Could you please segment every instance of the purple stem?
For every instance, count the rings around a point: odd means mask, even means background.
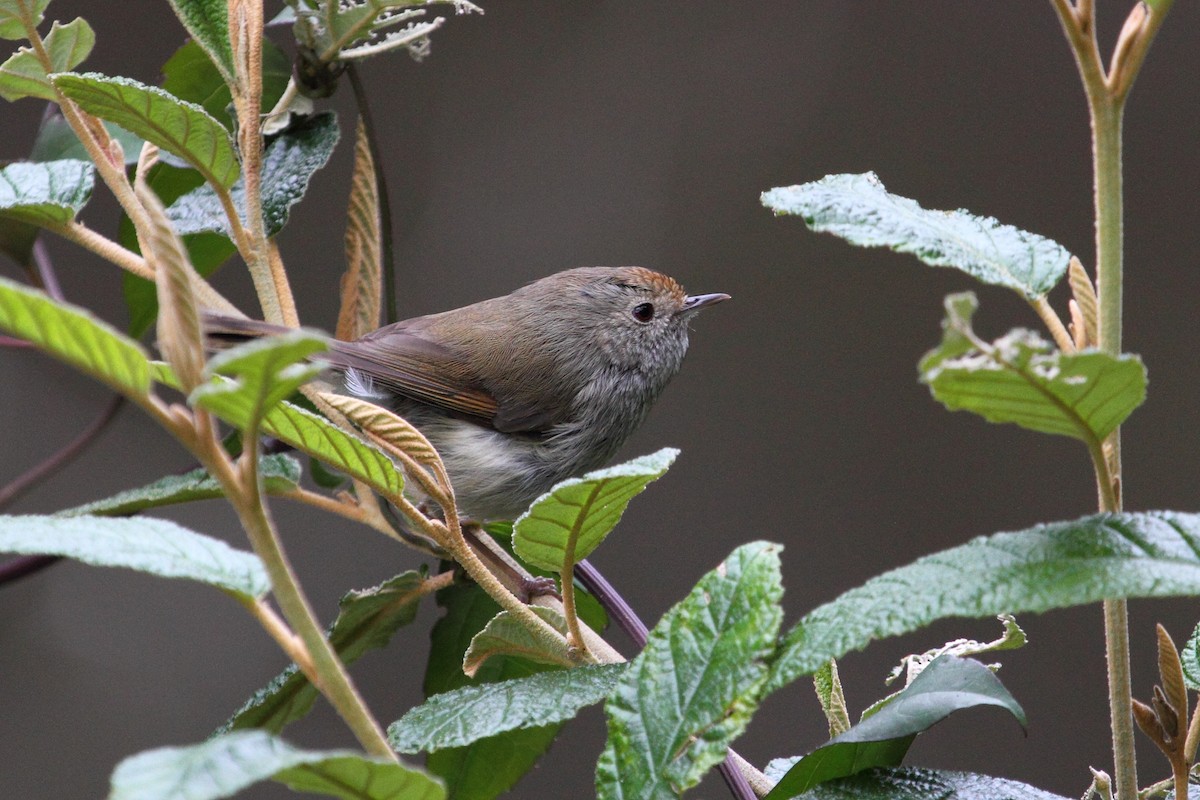
[[[34,243],[32,251],[33,258],[39,280],[44,291],[53,299],[63,303],[65,299],[58,278],[44,241],[39,237]]]
[[[588,560],[583,560],[576,565],[575,575],[587,591],[593,595],[622,630],[640,650],[647,642],[648,630],[645,624],[624,598]],[[730,755],[716,768],[736,800],[756,800],[756,796],[745,778],[738,769]]]
[[[31,555],[14,558],[0,565],[0,586],[9,583],[44,569],[61,560],[62,556],[46,555]]]
[[[22,349],[31,348],[33,347],[32,343],[21,339],[5,336],[0,336],[0,347],[7,348]]]

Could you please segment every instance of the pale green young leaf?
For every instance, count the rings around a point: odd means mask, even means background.
[[[228,189],[239,178],[240,163],[228,131],[200,106],[179,99],[164,89],[143,84],[128,78],[106,76],[95,73],[58,73],[51,77],[56,88],[91,114],[113,122],[161,148],[182,158],[198,170],[209,183]]]
[[[963,303],[963,295],[951,295],[946,299],[947,317],[943,323],[945,333],[942,345],[925,356],[919,366],[922,381],[928,385],[934,397],[952,410],[969,410],[992,422],[1010,422],[1038,432],[1070,436],[1096,447],[1146,399],[1146,369],[1137,356],[1127,354],[1114,357],[1093,349],[1065,355],[1032,331],[1017,329],[990,344],[978,341],[970,327],[970,315],[963,316],[964,306],[973,311],[973,303]],[[971,342],[971,350],[963,350],[964,342]]]
[[[0,330],[28,341],[54,357],[80,370],[128,396],[138,398],[146,396],[150,388],[149,361],[140,345],[81,309],[57,302],[38,291],[0,277]]]
[[[41,23],[45,9],[48,7],[50,0],[0,0],[0,38],[11,40],[22,40],[27,38],[26,21],[35,29]]]
[[[92,515],[97,516],[126,516],[152,508],[224,497],[218,482],[202,468],[180,475],[171,475],[141,487],[121,492],[106,498],[58,512],[58,516]],[[264,488],[268,494],[286,492],[297,487],[301,472],[299,463],[291,455],[275,454],[262,457],[258,470],[264,481]]]
[[[227,84],[231,85],[235,84],[235,70],[229,37],[228,4],[227,0],[168,0],[177,15],[191,36],[207,53]]]
[[[331,112],[324,112],[307,119],[275,137],[265,147],[262,170],[262,195],[263,217],[268,235],[275,235],[285,226],[291,206],[303,198],[313,174],[328,162],[339,137],[336,115]],[[168,215],[181,235],[209,232],[230,236],[229,223],[219,199],[211,187],[206,185],[197,188],[178,198],[168,208]],[[230,194],[241,217],[245,220],[244,182],[240,179],[230,187]]]
[[[828,661],[878,639],[910,632],[945,617],[988,617],[1003,613],[1039,612],[1116,598],[1200,595],[1200,513],[1158,512],[1091,515],[1075,521],[1040,525],[1016,533],[997,533],[923,558],[872,579],[809,613],[788,633],[772,666],[771,691],[812,673]]]
[[[146,517],[114,518],[87,516],[28,516],[0,516],[0,552],[23,554],[46,554],[63,556],[96,566],[123,567],[164,577],[200,581],[248,598],[261,597],[271,588],[265,570],[256,555],[234,549],[222,541],[190,531],[170,521]]]
[[[219,353],[210,359],[205,370],[206,379],[218,375],[234,379],[230,381],[210,381],[196,388],[189,398],[189,402],[218,412],[213,403],[222,408],[238,407],[244,411],[241,427],[251,427],[283,400],[321,372],[322,365],[305,360],[326,350],[328,345],[324,336],[314,332],[298,329],[282,334],[254,339]]]
[[[190,800],[217,800],[227,798],[263,780],[274,780],[296,790],[351,800],[444,800],[446,793],[438,781],[420,770],[382,758],[374,758],[350,751],[307,751],[298,749],[263,731],[242,731],[214,737],[201,744],[184,747],[166,747],[139,753],[120,762],[112,774],[109,800],[162,800],[169,797]]]
[[[882,246],[915,255],[927,265],[954,267],[986,283],[1013,289],[1032,299],[1042,296],[1056,285],[1068,268],[1070,254],[1060,245],[1050,239],[964,211],[940,211],[923,209],[913,200],[889,193],[876,175],[870,172],[862,174],[838,174],[805,184],[773,189],[762,194],[762,203],[777,214],[801,215],[812,230],[832,233],[858,246]]]
[[[488,658],[500,656],[516,656],[536,663],[560,666],[573,666],[575,662],[571,657],[565,641],[556,649],[547,649],[547,645],[532,635],[524,623],[507,611],[502,611],[489,621],[486,626],[473,637],[463,659],[462,669],[465,674],[473,677]],[[530,610],[561,633],[567,633],[566,622],[561,613],[547,607],[531,606]]]
[[[767,659],[771,656],[782,617],[779,545],[756,541],[736,549],[719,568],[705,575],[685,599],[668,611],[651,632],[646,645],[619,680],[606,705],[609,739],[595,771],[599,800],[669,797],[694,786],[708,769],[724,759],[729,744],[745,729],[764,689],[768,674]]]
[[[368,651],[385,647],[399,628],[411,623],[415,618],[420,600],[426,593],[424,588],[425,576],[415,571],[408,571],[372,588],[349,592],[340,599],[338,616],[328,632],[328,637],[343,664],[352,664]],[[253,728],[278,733],[286,725],[303,717],[311,710],[319,694],[295,664],[291,664],[248,700],[216,733]]]
[[[31,46],[21,48],[0,66],[0,97],[12,101],[25,97],[36,97],[53,102],[58,100],[46,71]],[[74,69],[88,57],[95,43],[95,34],[89,24],[81,17],[63,25],[56,21],[44,41],[44,46],[51,62],[51,72],[62,72]]]
[[[618,523],[630,501],[650,483],[665,474],[679,452],[671,447],[628,462],[560,482],[534,502],[530,509],[515,521],[513,543],[516,553],[527,562],[542,569],[560,571],[569,546],[573,547],[574,561],[578,562],[593,552]]]
[[[0,169],[0,215],[12,218],[38,226],[66,224],[71,221],[86,204],[91,195],[94,179],[94,168],[90,162],[70,159],[38,163],[16,162]]]
[[[476,741],[514,730],[539,727],[572,719],[582,708],[604,701],[626,668],[627,664],[604,664],[544,672],[524,678],[464,687],[431,697],[423,704],[411,710],[388,728],[389,743],[400,753],[414,753],[468,745]]]

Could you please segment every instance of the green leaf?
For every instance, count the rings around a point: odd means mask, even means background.
[[[443,800],[447,795],[437,781],[418,770],[381,758],[373,758],[349,751],[302,751],[263,731],[245,731],[214,737],[201,744],[185,747],[169,747],[146,751],[123,760],[113,772],[109,800],[162,800],[166,798],[185,798],[189,800],[216,800],[229,797],[261,781],[273,779],[299,791],[318,793],[349,800]]]
[[[672,797],[695,785],[709,768],[723,760],[729,744],[744,730],[764,689],[768,674],[766,659],[771,656],[782,616],[779,545],[756,541],[736,549],[719,568],[705,575],[687,597],[668,612],[651,632],[644,650],[633,660],[607,702],[608,742],[596,768],[598,800]]]
[[[59,512],[58,516],[94,515],[99,516],[127,516],[151,508],[223,497],[223,493],[217,481],[202,468],[180,475],[168,476],[139,488],[121,492],[109,497]],[[262,457],[259,468],[267,493],[279,493],[295,489],[301,474],[300,464],[292,457],[284,453]]]
[[[227,84],[235,83],[235,71],[229,37],[227,0],[169,0],[173,9],[194,40],[205,50]]]
[[[814,688],[823,712],[826,718],[831,738],[847,731],[851,726],[836,662],[832,658],[814,673]]]
[[[467,676],[473,676],[488,659],[499,656],[514,656],[542,664],[567,667],[575,665],[564,641],[558,650],[548,650],[545,644],[534,637],[526,626],[508,611],[501,611],[483,629],[473,637],[463,659],[462,670]],[[561,613],[545,607],[531,607],[531,611],[564,635],[567,631],[565,619]]]
[[[256,425],[265,414],[322,371],[321,365],[304,361],[313,355],[325,351],[328,346],[325,337],[311,331],[296,330],[283,334],[255,339],[219,353],[210,359],[205,370],[207,376],[221,375],[237,379],[232,381],[212,381],[197,387],[188,402],[213,410],[236,408],[242,430]]]
[[[619,521],[630,501],[650,483],[663,475],[679,453],[675,448],[665,448],[655,453],[612,467],[588,473],[581,477],[560,482],[534,502],[530,509],[515,521],[513,544],[517,555],[534,566],[560,572],[569,547],[573,547],[573,561],[578,562],[593,552]]]
[[[1200,625],[1197,625],[1184,647],[1180,650],[1180,654],[1186,685],[1194,691],[1200,691]]]
[[[888,193],[876,174],[871,173],[831,175],[807,184],[772,189],[762,194],[762,203],[779,214],[801,215],[812,231],[832,233],[858,246],[885,246],[899,252],[914,254],[927,265],[955,267],[986,283],[1012,288],[1031,299],[1047,294],[1067,271],[1070,254],[1055,241],[964,211],[935,211],[922,209],[914,200]]]
[[[411,710],[388,728],[389,741],[399,753],[412,753],[464,746],[485,738],[515,730],[538,727],[571,719],[583,708],[600,702],[606,698],[628,665],[622,664],[606,664],[540,673],[526,678],[465,687],[431,697],[422,705]]]
[[[307,119],[276,137],[266,146],[262,171],[262,195],[263,215],[268,235],[275,235],[285,226],[291,206],[303,197],[313,174],[327,163],[339,138],[336,116],[333,112],[324,112]],[[168,215],[181,235],[214,231],[229,237],[230,231],[223,207],[211,187],[202,186],[176,200],[168,209]],[[244,199],[244,184],[240,178],[229,191],[242,219],[246,219]]]
[[[875,766],[898,766],[916,736],[956,711],[982,705],[998,706],[1007,710],[1024,726],[1027,722],[1023,710],[990,669],[977,661],[946,655],[934,660],[903,690],[895,695],[875,713],[814,751],[795,762],[764,800],[786,800],[825,781],[850,775]]]
[[[1038,432],[1070,436],[1096,447],[1144,401],[1146,392],[1146,370],[1139,357],[1132,355],[1111,356],[1093,349],[1065,355],[1033,332],[1017,328],[989,345],[979,340],[970,328],[970,317],[976,305],[973,294],[947,296],[943,345],[925,355],[919,366],[922,381],[929,385],[932,395],[952,410],[969,410],[992,422],[1010,422]]]
[[[163,88],[181,100],[198,104],[227,129],[233,130],[233,121],[228,110],[233,98],[228,85],[206,52],[194,41],[188,41],[175,52],[163,66]],[[262,66],[263,91],[262,106],[264,110],[270,110],[282,94],[291,75],[291,62],[285,53],[268,39],[263,39]]]
[[[0,97],[12,101],[25,97],[36,97],[53,102],[59,101],[47,72],[31,47],[21,48],[0,66]],[[44,41],[44,45],[51,62],[51,72],[63,72],[73,69],[85,60],[95,44],[95,33],[84,18],[77,18],[64,26],[56,21]]]
[[[851,777],[824,783],[799,796],[803,800],[1001,800],[1068,800],[1063,797],[1015,781],[978,774],[913,768],[871,769]]]
[[[225,188],[232,187],[240,172],[240,163],[228,131],[200,106],[180,100],[166,90],[146,85],[128,78],[106,76],[95,73],[58,73],[52,78],[59,91],[80,105],[85,111],[115,123],[163,149],[184,159],[198,170],[207,181]]]
[[[145,517],[118,519],[88,516],[60,517],[30,516],[0,516],[0,552],[59,555],[97,566],[123,567],[164,577],[195,580],[250,598],[262,596],[271,588],[265,570],[256,555],[233,549],[224,542],[188,530],[170,521]]]
[[[946,617],[985,617],[1003,613],[1040,612],[1108,599],[1200,595],[1200,514],[1164,512],[1100,514],[1073,521],[1039,525],[1021,532],[993,534],[928,556],[874,578],[807,614],[787,635],[772,668],[771,691],[815,671],[829,659],[863,647],[875,639],[907,633]]]
[[[370,589],[348,592],[339,603],[339,614],[328,633],[328,638],[344,664],[352,664],[368,651],[385,647],[399,628],[411,623],[415,618],[421,598],[425,596],[425,576],[415,571],[408,571]],[[305,716],[311,709],[319,695],[317,691],[293,663],[245,703],[216,733],[253,728],[278,733],[284,726]]]
[[[41,163],[17,162],[0,169],[0,214],[39,226],[65,224],[73,219],[89,200],[93,186],[93,165],[89,162],[65,159]]]
[[[40,349],[125,394],[134,397],[146,397],[150,387],[149,363],[146,355],[139,345],[81,309],[58,303],[42,293],[0,277],[0,329],[31,342]]]
[[[52,113],[45,116],[40,125],[30,156],[30,160],[40,162],[68,159],[83,161],[90,161],[90,156],[64,117],[58,113]],[[105,129],[121,145],[125,165],[135,164],[138,159],[143,140],[139,137],[110,122],[103,122]]]
[[[462,671],[463,656],[471,640],[500,610],[497,604],[475,584],[452,586],[438,593],[438,603],[446,608],[446,614],[434,625],[424,687],[427,697],[470,685],[474,686],[527,677],[547,669],[522,659],[500,656],[488,660],[470,680]],[[455,800],[490,800],[508,791],[533,765],[547,749],[558,731],[560,723],[513,731],[477,741],[465,747],[443,749],[427,756],[427,768],[445,779],[448,792]]]
[[[0,38],[11,40],[23,40],[27,38],[25,26],[23,20],[28,20],[35,29],[42,21],[44,12],[49,4],[49,0],[0,0]]]

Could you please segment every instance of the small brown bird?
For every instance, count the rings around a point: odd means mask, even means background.
[[[321,358],[342,374],[346,392],[390,408],[422,431],[444,459],[461,513],[477,521],[514,518],[557,482],[604,465],[636,428],[680,366],[688,346],[688,323],[698,310],[730,298],[725,294],[688,295],[672,277],[641,267],[593,267],[561,271],[508,294],[442,313],[408,319],[376,330],[352,342],[332,341]],[[229,341],[278,332],[282,329],[254,321],[209,316],[205,324],[212,339]]]

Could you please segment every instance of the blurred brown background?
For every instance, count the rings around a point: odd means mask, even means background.
[[[486,2],[486,15],[450,19],[422,65],[401,54],[368,62],[363,72],[382,123],[395,211],[402,316],[438,311],[501,293],[563,267],[643,263],[674,275],[693,291],[726,291],[735,299],[696,321],[689,361],[625,453],[630,457],[672,444],[684,450],[672,471],[638,500],[594,561],[651,622],[739,543],[760,537],[784,543],[787,622],[876,574],[980,534],[1080,516],[1094,509],[1094,486],[1083,446],[944,411],[916,381],[915,362],[938,339],[943,295],[972,287],[982,296],[979,329],[990,337],[1038,320],[1014,295],[885,251],[855,249],[760,207],[760,191],[840,172],[876,170],[889,189],[936,209],[964,207],[1052,237],[1092,264],[1091,182],[1086,113],[1073,63],[1048,3]],[[147,747],[198,742],[283,665],[283,657],[234,602],[202,586],[66,563],[0,591],[0,797],[101,797],[115,762]],[[1197,187],[1200,53],[1195,37],[1200,7],[1179,2],[1150,54],[1127,113],[1127,349],[1144,355],[1151,377],[1149,400],[1124,429],[1128,507],[1195,510],[1200,458],[1196,434]],[[1077,797],[1089,783],[1088,765],[1109,769],[1101,610],[1090,607],[1021,618],[1032,644],[1005,657],[1002,678],[1029,713],[1029,736],[998,710],[966,711],[920,738],[910,762],[1004,775]],[[35,353],[0,350],[0,484],[74,436],[107,400],[99,386]],[[353,114],[347,86],[331,102],[342,112],[343,144],[280,239],[306,323],[334,325]],[[278,502],[273,509],[306,589],[328,619],[344,590],[375,584],[418,561],[380,537]],[[147,420],[126,410],[97,447],[11,510],[48,513],[186,468],[188,456]],[[86,14],[99,34],[88,68],[149,81],[185,36],[165,3],[56,2],[51,19]],[[416,702],[433,611],[428,607],[387,651],[367,656],[353,671],[374,710],[386,723]],[[737,748],[754,762],[806,751],[824,740],[824,724],[810,688],[802,683],[770,698]],[[588,797],[604,719],[595,708],[571,725],[514,797]],[[845,657],[841,670],[854,714],[885,691],[881,680],[898,657],[961,636],[990,639],[1000,628],[992,621],[955,620]],[[66,294],[124,326],[117,270],[51,240]],[[1135,693],[1145,698],[1153,682],[1153,622],[1162,620],[1181,644],[1200,615],[1193,600],[1132,603]],[[2,109],[3,159],[26,154],[41,106],[28,100]],[[246,546],[231,512],[214,502],[169,514],[188,526]],[[287,734],[305,746],[351,746],[349,735],[326,708]],[[114,233],[115,205],[101,193],[83,215],[89,225]],[[1125,14],[1126,3],[1099,3],[1106,54]],[[232,264],[217,282],[251,310],[249,280]],[[1157,753],[1142,747],[1142,783],[1169,775]],[[723,796],[712,780],[696,796]],[[280,796],[262,786],[248,797]]]

